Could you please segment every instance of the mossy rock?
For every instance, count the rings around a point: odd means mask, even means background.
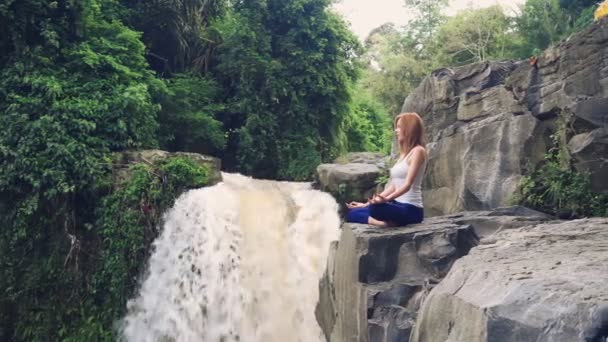
[[[138,163],[143,163],[152,165],[172,157],[184,157],[194,161],[198,164],[207,167],[209,171],[207,186],[213,185],[219,183],[222,179],[220,170],[221,168],[221,160],[217,158],[201,154],[184,152],[169,152],[161,150],[140,150],[138,151],[129,151],[117,153],[113,156],[113,161],[115,172],[115,178],[114,183],[119,184],[128,178],[129,170],[129,166]]]
[[[320,189],[333,195],[340,204],[346,201],[363,201],[368,198],[376,191],[377,187],[376,183],[383,171],[377,166],[372,164],[356,163],[348,163],[346,164],[322,164],[317,167],[317,176]]]

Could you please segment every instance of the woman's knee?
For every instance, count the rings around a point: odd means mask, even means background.
[[[365,208],[355,208],[349,210],[346,215],[346,220],[347,222],[356,223],[361,223],[366,224],[370,215],[369,216],[369,211]]]
[[[383,221],[389,221],[394,222],[399,219],[401,208],[397,207],[391,203],[381,203],[377,204],[370,205],[370,216],[376,219]]]
[[[374,212],[375,214],[377,210],[377,204],[370,204],[368,207],[369,212],[370,216],[374,216]]]
[[[408,208],[406,218],[407,224],[417,224],[422,222],[424,217],[424,213],[422,208],[412,206]]]

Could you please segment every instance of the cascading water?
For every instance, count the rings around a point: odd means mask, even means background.
[[[154,244],[154,251],[150,259],[148,271],[137,297],[128,303],[128,312],[122,323],[122,338],[127,341],[171,341],[314,342],[323,340],[322,333],[315,319],[314,310],[318,297],[318,282],[326,265],[330,242],[338,239],[339,221],[336,203],[330,195],[310,189],[309,184],[254,180],[240,175],[223,174],[224,181],[216,186],[190,191],[180,197],[165,217],[164,229]]]

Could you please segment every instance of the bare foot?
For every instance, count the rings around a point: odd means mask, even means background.
[[[380,227],[386,227],[390,226],[387,224],[387,222],[377,220],[371,217],[369,217],[368,220],[368,224]]]

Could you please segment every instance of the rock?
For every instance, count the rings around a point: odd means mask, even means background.
[[[146,163],[150,164],[173,156],[179,156],[186,157],[195,161],[201,165],[207,166],[211,172],[209,180],[210,185],[215,184],[221,181],[221,160],[217,158],[196,153],[180,152],[169,152],[161,150],[140,150],[136,151],[127,151],[116,154],[116,159],[115,164],[119,166],[117,174],[120,179],[124,178],[124,173],[128,172],[126,166],[133,163]]]
[[[407,97],[402,108],[402,112],[417,112],[423,116],[430,142],[441,131],[455,124],[461,119],[467,121],[481,116],[505,113],[511,105],[518,104],[509,91],[502,90],[504,81],[511,71],[523,63],[519,62],[483,62],[455,68],[445,68],[437,70],[423,80],[420,86]],[[520,104],[516,112],[525,109]],[[507,96],[503,98],[496,98],[500,95]],[[502,103],[507,107],[503,108]]]
[[[320,299],[316,311],[316,315],[328,341],[407,341],[421,303],[429,292],[449,271],[453,263],[478,244],[479,236],[492,237],[497,232],[549,221],[552,217],[521,207],[511,207],[489,212],[475,212],[431,218],[420,224],[394,229],[381,229],[363,225],[344,224],[339,242],[333,245],[328,262],[328,268],[320,283]]]
[[[453,68],[444,68],[433,71],[404,101],[402,112],[418,112],[425,121],[429,145],[429,165],[424,187],[424,201],[428,215],[440,215],[469,210],[487,210],[508,204],[523,176],[542,160],[551,143],[550,135],[557,133],[566,141],[576,138],[570,147],[586,146],[583,152],[572,153],[576,169],[590,173],[594,188],[606,191],[608,187],[607,166],[608,155],[604,138],[598,137],[597,129],[607,132],[608,121],[608,20],[603,20],[540,54],[534,67],[525,61],[484,62]],[[558,131],[557,120],[565,123],[573,131]],[[593,134],[594,139],[581,138],[580,134]]]
[[[608,98],[593,98],[588,100],[582,100],[574,104],[570,109],[574,115],[576,115],[574,122],[578,127],[580,131],[588,130],[590,128],[600,128],[608,131],[608,119],[606,119],[608,110]]]
[[[432,216],[458,212],[464,210],[485,210],[507,205],[519,186],[520,179],[526,172],[528,166],[540,162],[547,150],[549,126],[532,115],[526,106],[504,84],[506,76],[522,65],[517,63],[500,62],[475,64],[451,70],[444,69],[434,72],[406,100],[402,111],[416,111],[422,115],[427,126],[429,161],[423,192],[426,214]]]
[[[425,226],[421,225],[391,230],[374,229],[363,225],[345,224],[339,241],[328,262],[328,270],[320,284],[320,301],[316,311],[318,320],[329,341],[401,341],[408,335],[413,323],[414,308],[426,290],[425,283],[432,279],[437,279],[446,273],[451,263],[477,243],[477,239],[471,227],[451,224],[439,224],[435,226]]]
[[[317,167],[316,178],[317,188],[333,195],[344,210],[343,202],[347,201],[365,201],[381,188],[378,182],[382,176],[387,175],[390,164],[390,157],[381,153],[367,152],[351,152],[336,159],[333,164],[322,164]]]
[[[477,118],[493,115],[501,112],[514,114],[516,115],[525,113],[527,110],[524,106],[520,104],[510,91],[502,86],[488,89],[485,91],[470,91],[462,95],[457,112],[457,119],[460,121],[470,121]]]
[[[595,170],[590,175],[591,184],[594,189],[601,192],[608,193],[608,162],[608,128],[598,128],[593,131],[576,135],[569,141],[568,148],[575,161],[574,166],[580,171]]]
[[[485,210],[508,205],[512,197],[516,192],[527,165],[535,163],[543,158],[546,147],[545,141],[537,137],[545,135],[546,127],[537,119],[530,115],[515,116],[510,114],[490,116],[478,121],[456,128],[452,131],[444,130],[440,132],[438,138],[428,145],[429,161],[423,185],[423,195],[426,215],[431,216],[467,210]]]
[[[343,156],[337,158],[333,163],[339,164],[356,163],[371,164],[375,165],[381,169],[387,169],[389,164],[389,156],[381,153],[373,152],[350,152]]]
[[[429,293],[419,313],[410,341],[415,342],[458,342],[583,341],[603,341],[608,335],[608,324],[606,278],[608,271],[608,219],[597,218],[563,222],[550,222],[496,233],[496,243],[474,247],[468,255],[455,262],[448,275]]]
[[[549,215],[521,206],[512,206],[510,207],[503,207],[488,211],[463,212],[456,214],[429,218],[424,222],[431,223],[445,222],[447,221],[462,225],[471,225],[479,238],[496,240],[495,235],[499,232],[503,231],[555,220],[555,218]]]
[[[608,305],[605,305],[596,310],[592,318],[583,334],[584,342],[603,342],[608,341]]]
[[[381,168],[374,164],[356,163],[349,163],[345,164],[322,164],[317,167],[317,177],[320,190],[329,192],[341,203],[347,200],[356,200],[360,201],[369,198],[375,191],[377,186],[376,181],[382,173]]]

